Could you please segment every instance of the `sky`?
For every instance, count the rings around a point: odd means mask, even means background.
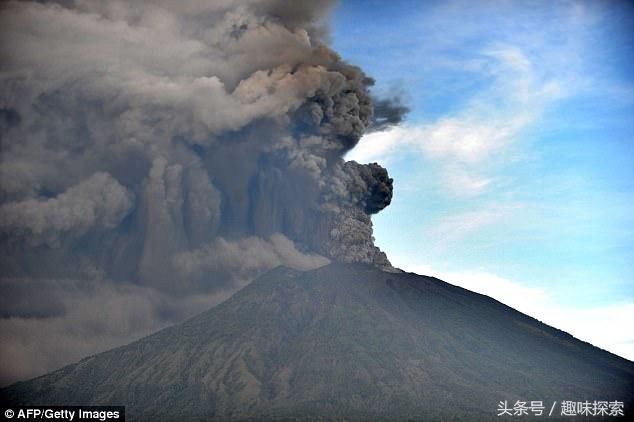
[[[439,1],[342,1],[331,17],[333,47],[348,61],[359,66],[376,80],[374,94],[384,97],[400,97],[411,110],[405,122],[388,130],[366,134],[346,158],[363,163],[376,162],[387,167],[394,180],[394,197],[391,205],[373,218],[376,241],[394,265],[405,270],[433,276],[492,297],[538,319],[621,356],[634,361],[634,183],[634,5],[625,2]]]

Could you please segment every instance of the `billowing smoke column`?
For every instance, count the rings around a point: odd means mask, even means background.
[[[390,269],[386,256],[373,244],[371,216],[390,204],[393,183],[383,167],[342,160],[367,128],[398,122],[405,108],[383,101],[376,116],[367,88],[374,82],[323,45],[326,33],[320,21],[330,4],[312,1],[118,1],[80,0],[55,3],[9,2],[1,4],[0,99],[0,236],[3,308],[0,329],[0,359],[3,363],[1,382],[42,372],[72,359],[139,336],[211,305],[265,270],[281,264],[308,270],[333,260],[370,263]],[[42,343],[55,349],[42,353]]]

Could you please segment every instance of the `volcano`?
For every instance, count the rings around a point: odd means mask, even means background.
[[[128,420],[315,419],[495,419],[498,402],[542,400],[547,408],[555,401],[623,400],[625,415],[631,407],[634,388],[634,364],[521,313],[490,298],[432,278],[409,273],[384,271],[364,264],[333,264],[311,271],[296,271],[281,266],[263,275],[223,303],[195,317],[130,344],[85,359],[54,372],[26,382],[19,382],[1,391],[6,404],[96,404],[125,405]]]

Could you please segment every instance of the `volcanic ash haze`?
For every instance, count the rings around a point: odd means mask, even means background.
[[[219,305],[188,320],[132,343],[85,359],[44,376],[0,389],[0,401],[8,405],[55,405],[80,403],[126,405],[126,420],[145,421],[281,421],[320,420],[339,421],[497,421],[499,400],[528,402],[534,398],[544,403],[543,417],[552,420],[569,420],[560,414],[560,400],[593,401],[602,398],[623,402],[625,416],[632,407],[634,386],[634,363],[583,342],[518,312],[494,300],[429,277],[382,271],[368,264],[331,264],[314,270],[299,271],[281,267],[269,271]],[[547,413],[556,397],[558,404],[550,418]],[[530,409],[525,417],[538,416]]]
[[[124,343],[215,304],[259,274],[281,264],[301,270],[319,267],[333,260],[392,268],[386,257],[373,243],[371,216],[391,203],[392,180],[382,166],[343,161],[344,153],[354,147],[365,130],[398,122],[406,109],[397,101],[381,100],[375,114],[368,88],[374,83],[360,69],[345,62],[326,46],[327,31],[322,22],[332,2],[304,1],[61,1],[57,2],[2,2],[1,7],[0,67],[1,81],[0,251],[1,279],[0,361],[5,362],[0,373],[0,384],[40,374],[83,356]]]

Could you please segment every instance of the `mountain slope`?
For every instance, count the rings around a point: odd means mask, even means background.
[[[328,418],[424,418],[495,418],[498,401],[624,400],[627,415],[634,389],[634,364],[541,323],[494,300],[432,278],[412,274],[383,272],[370,266],[333,264],[313,271],[300,272],[280,267],[266,274],[222,304],[179,325],[164,330],[126,346],[96,355],[34,380],[18,383],[2,391],[2,399],[10,403],[67,404],[125,404],[129,418],[172,420],[322,416]]]

